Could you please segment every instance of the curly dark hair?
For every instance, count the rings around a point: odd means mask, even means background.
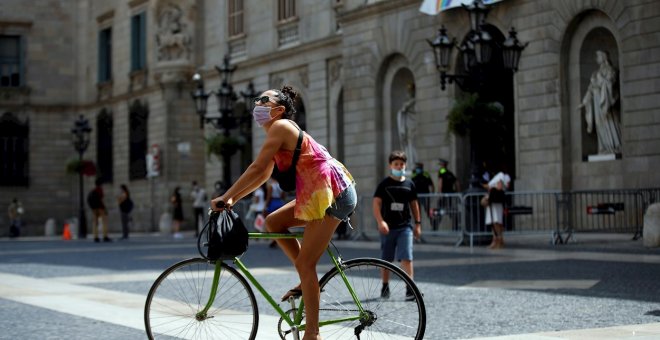
[[[279,97],[278,103],[285,107],[285,113],[283,114],[283,118],[294,120],[296,111],[295,108],[295,99],[297,98],[297,94],[291,86],[284,85],[280,90],[273,90],[277,93],[278,99]]]

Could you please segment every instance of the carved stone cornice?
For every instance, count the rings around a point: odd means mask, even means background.
[[[97,17],[96,19],[98,24],[101,24],[113,18],[115,14],[115,12],[114,10],[110,10],[98,16]]]
[[[147,3],[150,1],[148,0],[132,0],[128,2],[129,7],[132,8],[137,7],[145,3]]]

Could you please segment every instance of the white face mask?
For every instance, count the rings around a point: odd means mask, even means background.
[[[266,106],[255,106],[253,110],[253,117],[259,126],[262,126],[273,118],[270,115],[271,108]]]

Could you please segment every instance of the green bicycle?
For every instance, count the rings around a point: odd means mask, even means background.
[[[304,299],[290,298],[286,311],[276,302],[238,257],[231,259],[233,266],[222,260],[213,261],[202,258],[193,258],[176,263],[164,271],[153,284],[148,294],[144,312],[145,327],[149,339],[256,339],[259,323],[259,310],[250,282],[280,316],[277,331],[280,339],[301,339],[305,330]],[[426,325],[426,313],[423,297],[416,285],[404,271],[389,262],[374,258],[359,258],[343,261],[331,248],[338,250],[331,242],[326,252],[335,266],[319,280],[321,292],[319,322],[324,339],[423,339]],[[302,234],[274,233],[249,233],[249,239],[269,239],[302,238]],[[381,290],[383,277],[389,277],[389,290]],[[205,241],[200,237],[197,247],[204,247]]]

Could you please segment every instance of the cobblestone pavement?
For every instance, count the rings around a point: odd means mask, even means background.
[[[644,249],[639,241],[631,241],[629,235],[576,235],[574,243],[555,247],[538,238],[507,238],[507,249],[495,251],[482,248],[452,247],[452,240],[430,239],[428,244],[415,244],[415,280],[424,294],[428,320],[425,339],[464,339],[493,337],[499,339],[568,339],[611,338],[660,339],[660,249]],[[149,287],[160,272],[178,260],[197,256],[193,235],[179,241],[156,235],[137,235],[129,241],[95,244],[88,240],[63,241],[55,239],[38,238],[0,241],[0,335],[0,339],[143,339],[142,309]],[[280,250],[268,248],[266,241],[255,241],[243,259],[273,296],[277,297],[297,282],[297,276]],[[364,241],[337,241],[344,259],[361,256],[378,256],[379,243]],[[258,339],[275,338],[274,326],[262,322]],[[275,314],[261,297],[258,302],[264,321]],[[330,268],[326,259],[319,266],[319,274]]]

